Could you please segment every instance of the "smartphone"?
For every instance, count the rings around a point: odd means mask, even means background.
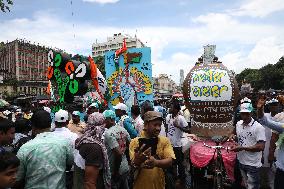
[[[157,147],[158,141],[158,137],[154,137],[156,138],[140,138],[138,139],[139,143],[139,148],[143,145],[145,144],[144,148],[141,150],[144,151],[149,148],[151,147],[151,156],[157,155],[156,154]]]

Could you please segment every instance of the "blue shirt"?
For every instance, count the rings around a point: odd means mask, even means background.
[[[132,120],[129,116],[125,115],[123,116],[122,116],[118,123],[118,125],[119,125],[125,128],[129,134],[131,138],[132,139],[137,137],[138,135],[138,133],[135,128]]]

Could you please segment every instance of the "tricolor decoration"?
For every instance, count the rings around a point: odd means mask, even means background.
[[[50,50],[48,53],[48,64],[47,77],[49,81],[48,91],[56,105],[53,110],[53,113],[60,109],[63,109],[66,103],[72,103],[74,99],[74,96],[80,96],[85,95],[88,91],[88,81],[91,80],[96,92],[100,95],[102,101],[106,104],[104,96],[107,91],[106,83],[104,78],[96,66],[92,58],[90,57],[86,60],[81,61],[77,60],[72,60],[68,55]]]

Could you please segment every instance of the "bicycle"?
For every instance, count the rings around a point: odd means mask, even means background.
[[[216,144],[215,146],[211,146],[206,144],[206,142],[203,142],[203,145],[206,147],[210,148],[215,149],[213,157],[215,157],[215,153],[217,152],[217,156],[213,164],[213,188],[216,189],[223,189],[225,185],[226,186],[229,186],[229,184],[225,182],[228,180],[228,179],[226,175],[226,171],[223,164],[222,154],[221,150],[224,149],[225,149],[228,153],[230,148],[229,147],[225,147],[219,144],[223,141],[224,141],[224,137],[212,137],[212,139]]]

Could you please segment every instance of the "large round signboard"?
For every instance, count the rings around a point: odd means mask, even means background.
[[[233,123],[233,117],[236,104],[239,92],[237,86],[236,81],[231,71],[228,70],[223,64],[219,62],[209,64],[205,64],[201,63],[194,66],[187,76],[185,80],[183,89],[184,93],[185,103],[191,114],[191,119],[192,133],[196,134],[200,136],[209,137],[218,135],[223,136],[227,136],[232,133],[234,128]]]

